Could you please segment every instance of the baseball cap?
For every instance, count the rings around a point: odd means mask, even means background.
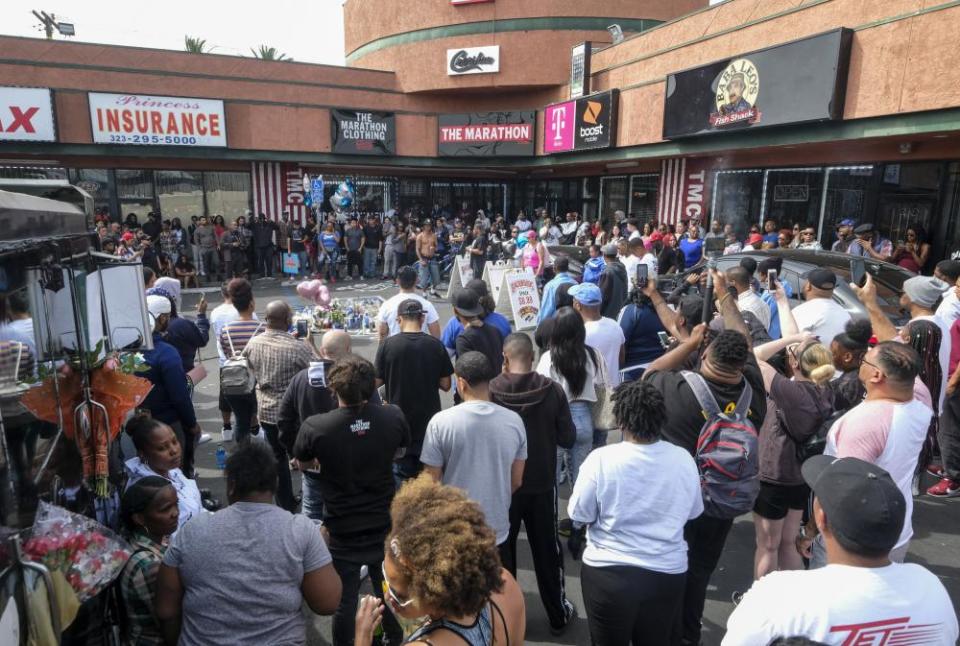
[[[897,544],[905,523],[906,507],[905,498],[888,472],[877,466],[856,458],[838,458],[831,456],[822,455],[809,458],[802,465],[801,472],[804,479],[811,488],[827,516],[829,526],[834,534],[871,551],[888,551]]]
[[[479,305],[479,295],[475,292],[469,289],[463,288],[454,293],[451,299],[451,303],[455,311],[465,317],[473,317],[482,316],[484,312],[483,308]]]
[[[762,235],[758,233],[753,233],[748,236],[747,241],[748,244],[753,245],[758,243],[762,243],[763,239]]]
[[[832,270],[822,268],[818,268],[811,271],[807,274],[806,279],[814,288],[825,290],[831,290],[835,288],[837,283],[837,278]]]
[[[838,225],[839,226],[856,227],[856,220],[855,220],[848,218],[840,221]]]
[[[950,287],[947,283],[935,277],[921,276],[915,276],[903,282],[903,289],[912,302],[922,307],[933,307],[937,302]]]
[[[488,289],[487,284],[483,279],[474,278],[466,283],[465,288],[474,292],[480,297],[488,295]]]
[[[608,257],[616,257],[618,254],[618,249],[616,244],[612,243],[608,243],[602,247],[602,252],[603,256]]]
[[[410,317],[424,315],[424,311],[421,301],[411,298],[410,299],[406,299],[399,304],[397,311],[398,316],[406,316]]]
[[[869,223],[858,225],[853,232],[857,235],[864,235],[873,233],[874,229],[873,224]]]
[[[584,282],[573,286],[569,289],[568,294],[576,301],[587,306],[596,306],[601,304],[602,298],[600,288],[596,285],[590,282]]]
[[[170,314],[172,311],[171,301],[168,297],[156,294],[147,295],[146,297],[147,308],[152,317],[155,319],[164,314]]]

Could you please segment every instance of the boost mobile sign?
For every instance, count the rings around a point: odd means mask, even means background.
[[[551,105],[546,108],[544,115],[544,153],[554,153],[606,148],[615,145],[617,117],[619,90],[613,90],[573,100]]]

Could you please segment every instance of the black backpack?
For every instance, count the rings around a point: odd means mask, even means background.
[[[836,410],[825,419],[815,433],[810,436],[803,442],[796,442],[796,454],[798,461],[801,465],[809,458],[818,455],[823,455],[825,448],[828,434],[832,426],[848,411],[844,410]]]

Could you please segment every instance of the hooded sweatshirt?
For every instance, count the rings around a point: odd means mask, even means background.
[[[598,256],[599,257],[591,258],[585,263],[583,273],[583,282],[590,282],[595,284],[599,283],[600,276],[606,264],[602,257]]]
[[[549,492],[555,487],[556,475],[557,447],[572,448],[576,438],[576,430],[573,424],[568,403],[561,387],[554,381],[535,372],[522,374],[502,373],[492,380],[489,385],[491,401],[517,413],[523,421],[527,438],[527,457],[522,484],[515,494],[531,494]]]
[[[617,319],[620,311],[626,303],[628,295],[628,278],[625,266],[618,259],[607,263],[600,277],[598,285],[601,289],[602,297],[601,315],[610,318]]]

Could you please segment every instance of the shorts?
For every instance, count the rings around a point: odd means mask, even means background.
[[[759,493],[752,511],[763,518],[771,520],[780,520],[786,517],[790,510],[802,510],[807,507],[809,495],[809,489],[806,484],[794,485],[779,485],[761,481]]]

